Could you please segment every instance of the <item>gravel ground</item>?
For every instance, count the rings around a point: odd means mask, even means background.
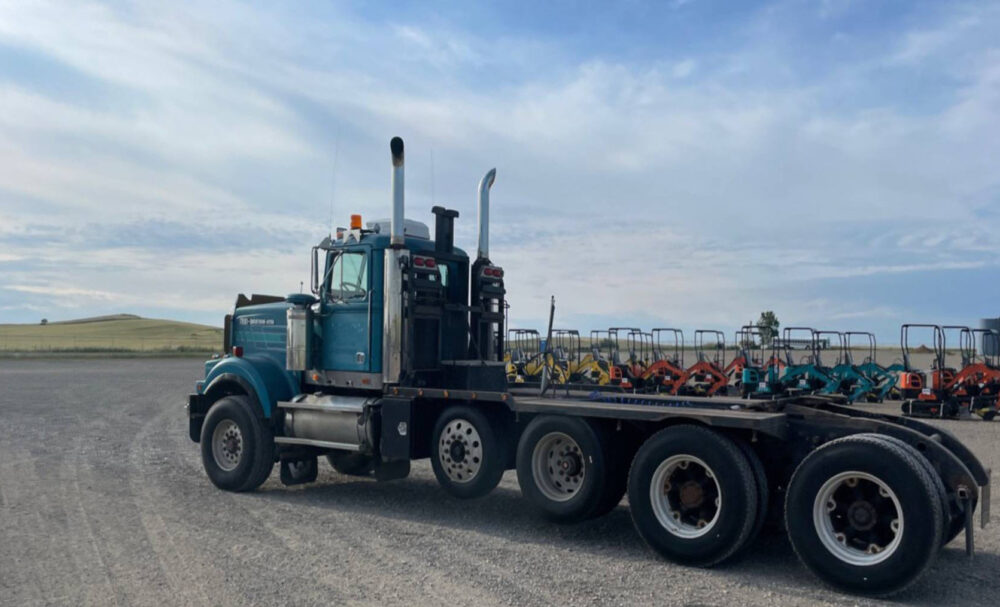
[[[385,483],[339,476],[323,465],[318,483],[299,488],[282,488],[275,472],[259,492],[237,495],[216,490],[202,473],[197,446],[189,441],[181,403],[201,371],[199,360],[0,360],[0,605],[155,605],[504,604],[851,605],[868,603],[824,588],[799,565],[787,541],[778,533],[766,534],[740,562],[713,570],[692,569],[664,562],[647,550],[633,531],[626,505],[596,521],[564,527],[541,521],[521,498],[512,471],[492,495],[474,502],[455,501],[437,487],[427,462],[417,462],[409,479]],[[1000,591],[1000,523],[978,533],[976,558],[966,559],[960,538],[944,551],[922,580],[895,600],[909,604],[993,604]],[[942,422],[964,439],[989,467],[1000,468],[1000,423]]]

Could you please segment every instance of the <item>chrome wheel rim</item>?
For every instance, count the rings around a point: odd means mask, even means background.
[[[447,423],[440,435],[439,448],[439,460],[446,475],[451,481],[460,484],[472,481],[478,473],[482,465],[483,451],[481,438],[475,427],[467,420],[460,418],[456,418]]]
[[[722,492],[715,473],[702,459],[691,455],[679,454],[666,459],[654,470],[650,486],[650,498],[654,513],[660,524],[671,534],[686,539],[698,538],[710,532],[718,521],[722,503]]]
[[[544,436],[536,443],[532,456],[532,471],[536,486],[547,499],[558,502],[565,502],[576,496],[586,477],[586,467],[582,451],[577,442],[569,436],[561,432],[552,432]]]
[[[242,433],[238,425],[233,420],[225,419],[217,424],[213,432],[212,443],[213,459],[218,467],[227,472],[234,470],[239,464],[242,456],[244,444]]]
[[[814,525],[819,538],[826,549],[843,562],[858,566],[870,566],[882,562],[892,556],[899,547],[904,531],[903,512],[898,497],[886,483],[874,475],[858,471],[846,471],[833,476],[824,483],[816,495],[813,512]]]

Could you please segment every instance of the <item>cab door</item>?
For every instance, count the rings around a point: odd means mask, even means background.
[[[327,370],[369,373],[372,369],[371,352],[371,306],[372,302],[370,265],[372,256],[370,247],[359,247],[348,250],[331,251],[323,284],[323,327],[322,356],[323,368]]]

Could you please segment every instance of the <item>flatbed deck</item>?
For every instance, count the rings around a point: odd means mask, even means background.
[[[466,399],[476,401],[503,402],[515,412],[558,414],[628,420],[657,422],[673,418],[695,419],[709,426],[754,430],[779,438],[787,437],[787,416],[782,410],[784,403],[801,401],[802,397],[770,400],[719,396],[706,397],[653,394],[638,394],[622,391],[569,389],[561,388],[542,394],[537,387],[514,387],[505,392],[494,392],[396,387],[391,390],[390,395],[414,398]]]
[[[534,413],[546,413],[656,422],[679,417],[697,420],[707,425],[760,431],[779,438],[785,438],[787,431],[787,417],[785,413],[748,410],[736,410],[724,407],[712,407],[707,403],[694,403],[683,401],[663,406],[644,404],[612,403],[571,398],[555,398],[514,396],[511,407],[517,412]]]

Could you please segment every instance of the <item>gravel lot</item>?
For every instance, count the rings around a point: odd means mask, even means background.
[[[799,565],[788,543],[777,533],[766,534],[741,562],[711,571],[681,567],[660,560],[647,550],[633,531],[626,505],[601,519],[576,526],[560,526],[541,521],[520,497],[514,473],[509,471],[497,491],[482,500],[460,503],[438,489],[427,462],[416,463],[410,479],[385,483],[339,476],[322,465],[318,484],[284,489],[274,474],[258,493],[235,495],[216,490],[202,473],[197,445],[189,441],[181,404],[202,370],[200,360],[0,360],[0,605],[149,605],[510,604],[681,604],[714,605],[867,604],[824,588]],[[976,558],[964,557],[962,537],[943,551],[928,575],[896,600],[909,604],[994,604],[1000,592],[1000,523],[978,533]],[[1000,423],[942,422],[959,434],[989,466],[1000,470]]]

